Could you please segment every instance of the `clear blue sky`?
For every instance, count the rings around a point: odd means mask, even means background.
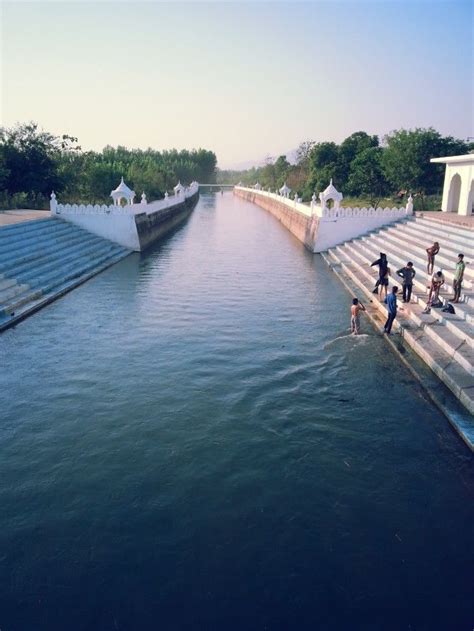
[[[250,2],[246,3],[76,2],[2,2],[2,124],[9,126],[18,121],[35,120],[48,131],[77,135],[83,148],[100,149],[107,144],[159,148],[205,147],[216,151],[221,168],[289,151],[305,139],[338,141],[358,129],[381,135],[399,127],[432,126],[441,132],[463,138],[474,135],[473,3],[453,0],[448,2]]]

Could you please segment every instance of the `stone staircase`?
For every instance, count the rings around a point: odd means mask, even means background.
[[[129,254],[129,250],[107,240],[96,236],[74,225],[55,218],[48,218],[0,227],[0,331],[7,328]]]
[[[380,252],[386,252],[391,272],[390,285],[400,286],[399,311],[394,331],[400,333],[404,340],[426,363],[437,376],[443,381],[470,412],[474,415],[474,230],[420,216],[397,223],[331,249],[323,255],[328,264],[344,279],[348,279],[352,287],[356,288],[362,301],[369,305],[375,321],[381,325],[386,319],[386,307],[372,292],[378,272],[376,268],[371,268],[370,264],[378,258]],[[440,309],[432,308],[430,315],[422,313],[427,304],[429,279],[426,269],[426,249],[435,241],[440,242],[440,251],[436,258],[434,271],[442,270],[447,282],[439,296],[446,305],[453,294],[452,287],[453,273],[458,253],[463,252],[466,265],[463,286],[462,301],[454,306],[456,314],[445,313]],[[413,261],[416,272],[411,304],[403,304],[401,298],[402,279],[395,272],[409,261]]]

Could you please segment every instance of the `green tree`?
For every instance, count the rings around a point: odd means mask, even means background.
[[[371,206],[377,207],[381,199],[388,191],[388,184],[383,170],[382,159],[383,149],[375,146],[369,147],[360,152],[351,162],[350,174],[348,182],[348,187],[352,194],[358,196],[365,196],[369,198]]]
[[[338,184],[341,190],[345,190],[347,186],[351,169],[351,164],[354,159],[368,148],[378,147],[379,143],[377,135],[372,136],[363,131],[359,131],[352,134],[343,141],[339,147],[338,156]]]
[[[423,129],[418,128],[413,130],[397,130],[386,136],[384,140],[386,145],[383,154],[383,166],[386,177],[394,190],[408,190],[421,195],[423,207],[423,198],[425,194],[437,193],[441,190],[444,176],[444,165],[430,164],[430,158],[461,154],[468,152],[468,145],[464,142],[451,137],[444,137],[438,132],[432,128]]]
[[[58,169],[58,163],[62,146],[60,142],[66,142],[67,136],[63,140],[39,129],[36,123],[31,122],[17,126],[11,129],[0,128],[0,139],[4,177],[3,185],[10,196],[19,193],[27,193],[34,201],[39,195],[48,196],[53,189],[62,191],[63,185]]]
[[[332,178],[335,186],[340,186],[339,179],[339,150],[337,145],[333,142],[324,142],[315,144],[311,151],[309,159],[309,190],[319,192],[326,188]]]

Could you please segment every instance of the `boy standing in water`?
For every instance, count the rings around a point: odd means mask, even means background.
[[[390,335],[392,326],[397,314],[397,297],[398,287],[394,286],[391,293],[388,296],[386,300],[387,304],[387,318],[386,322],[384,326],[384,333]]]
[[[363,304],[359,302],[358,298],[353,298],[351,309],[351,333],[354,335],[358,335],[360,330],[360,319],[359,315],[361,311],[366,311],[366,310]]]

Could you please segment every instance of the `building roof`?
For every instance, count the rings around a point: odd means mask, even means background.
[[[457,156],[453,156],[433,158],[429,161],[433,163],[456,164],[460,164],[465,163],[467,164],[474,163],[474,153],[462,155]]]
[[[329,186],[323,191],[323,193],[326,198],[329,196],[333,197],[337,199],[340,197],[342,200],[342,194],[334,187],[332,178],[331,178]]]
[[[127,197],[135,195],[134,191],[131,190],[124,182],[123,176],[122,175],[121,181],[117,188],[112,191],[111,195],[117,194],[121,194]]]

